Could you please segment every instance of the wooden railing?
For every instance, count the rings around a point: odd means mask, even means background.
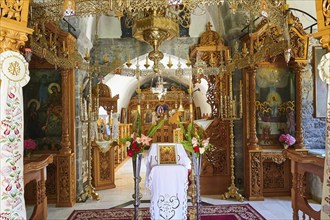
[[[118,143],[115,147],[114,149],[115,151],[115,167],[116,167],[120,164],[125,160],[127,156],[127,152],[126,148],[125,143],[119,143],[119,141],[122,138],[124,138],[130,135],[131,135],[131,130],[132,124],[119,124],[119,139],[117,143]]]
[[[304,219],[308,216],[308,219],[316,219],[316,220],[320,219],[320,211],[317,211],[312,208],[307,199],[306,186],[306,173],[311,173],[319,177],[323,181],[324,162],[324,158],[309,154],[305,151],[301,152],[293,150],[284,150],[283,153],[285,157],[291,160],[291,164],[292,182],[291,196],[293,212],[293,220]],[[299,218],[301,211],[302,213],[301,218]]]

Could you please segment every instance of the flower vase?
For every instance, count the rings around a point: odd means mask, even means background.
[[[200,177],[201,171],[202,159],[202,155],[200,154],[193,153],[192,156],[194,169],[196,185],[196,206],[197,211],[196,214],[197,220],[200,220],[201,218],[201,204],[200,187]]]
[[[284,149],[288,149],[289,145],[285,144],[283,144],[284,148]]]
[[[133,164],[134,185],[134,193],[132,196],[134,200],[134,220],[138,220],[139,218],[139,211],[140,199],[142,198],[142,194],[139,191],[139,184],[141,180],[140,175],[141,165],[142,157],[142,153],[138,153],[135,159],[133,156],[132,160]]]

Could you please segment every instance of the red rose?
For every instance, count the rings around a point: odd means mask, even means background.
[[[134,156],[134,152],[132,150],[128,150],[127,152],[128,156],[133,157]]]
[[[200,147],[196,146],[192,149],[194,149],[194,152],[198,153],[199,152],[199,148]]]
[[[138,143],[134,142],[132,144],[132,149],[137,150],[138,148],[137,144]]]

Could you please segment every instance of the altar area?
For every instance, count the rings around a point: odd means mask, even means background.
[[[118,169],[115,175],[116,188],[98,191],[101,201],[97,202],[90,200],[85,203],[77,203],[72,207],[63,208],[57,207],[53,204],[48,204],[48,219],[67,219],[74,210],[95,209],[108,209],[114,207],[129,208],[133,208],[132,200],[132,196],[134,189],[134,184],[132,176],[132,161],[129,159]],[[290,197],[282,197],[280,198],[266,198],[262,203],[258,201],[245,201],[244,203],[250,204],[255,209],[266,219],[279,219],[283,218],[290,219],[292,218],[291,200]],[[140,184],[142,196],[140,208],[150,208],[150,194],[145,193],[146,188],[144,187],[145,183],[145,175],[146,169],[145,162],[147,151],[145,151],[143,155],[141,171],[141,177],[142,179]],[[202,201],[209,204],[219,205],[224,204],[241,204],[243,203],[231,200],[221,200],[215,195],[202,195]],[[28,206],[28,216],[32,214],[33,206]],[[275,207],[282,207],[280,213]],[[188,206],[192,203],[188,202]]]

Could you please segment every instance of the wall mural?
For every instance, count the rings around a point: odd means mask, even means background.
[[[30,138],[36,141],[37,145],[37,150],[49,150],[56,151],[60,149],[62,129],[62,115],[61,82],[61,77],[59,71],[52,69],[31,69],[30,72],[31,79],[27,86],[23,88],[24,102],[24,110],[25,114],[24,118],[25,124],[25,130],[24,135],[26,140]]]

